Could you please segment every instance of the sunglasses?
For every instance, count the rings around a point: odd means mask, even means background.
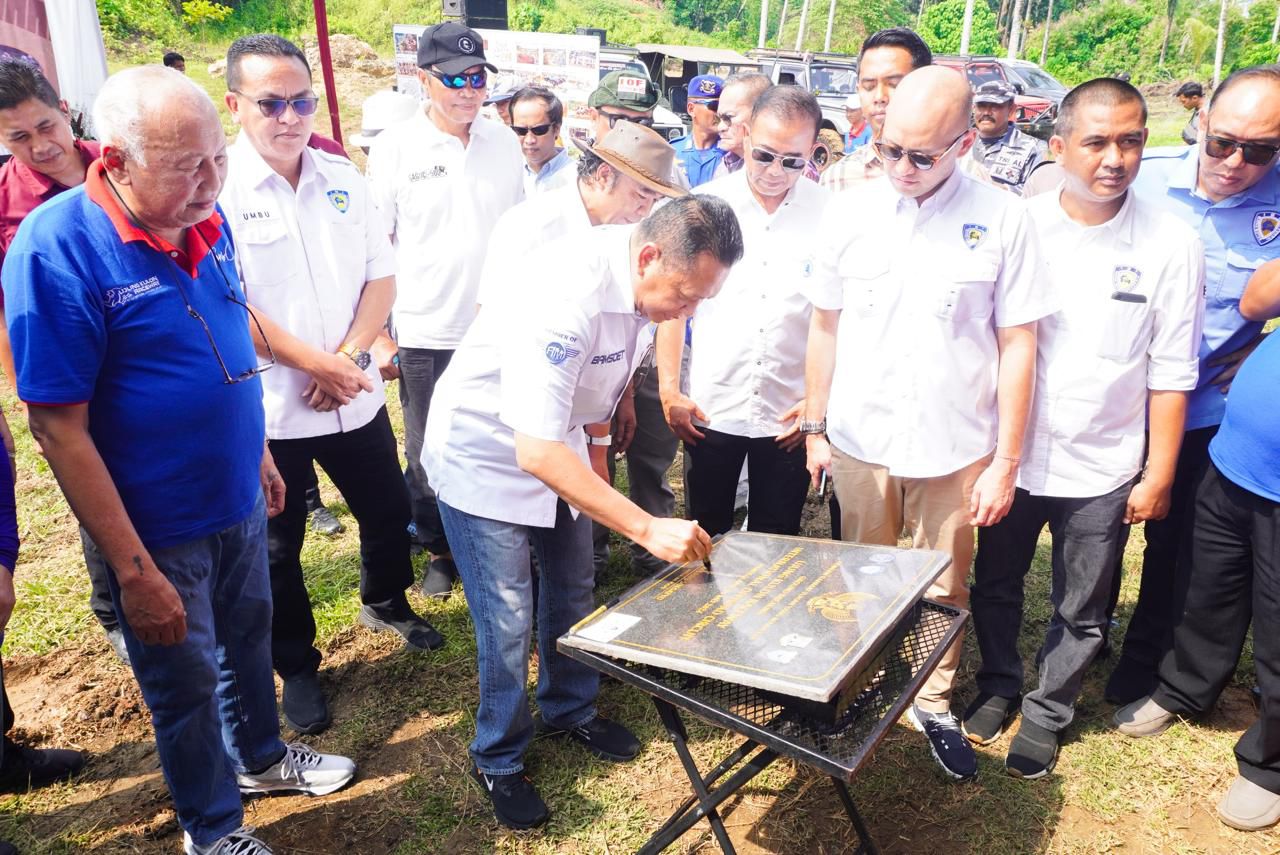
[[[1280,146],[1269,145],[1260,143],[1245,143],[1234,140],[1206,134],[1205,139],[1205,154],[1215,159],[1225,159],[1231,157],[1234,152],[1239,149],[1245,162],[1250,165],[1259,166],[1268,164],[1280,150]]]
[[[703,106],[714,113],[718,113],[719,102],[718,98],[713,100],[691,100],[687,102],[691,105],[699,105]]]
[[[779,155],[754,147],[750,151],[750,155],[753,160],[766,166],[772,164],[776,159],[783,170],[795,172],[805,169],[808,161],[805,157]]]
[[[530,133],[537,137],[541,137],[547,134],[554,125],[550,123],[533,126],[518,126],[512,125],[511,128],[518,136],[522,138]]]
[[[611,129],[615,126],[618,121],[625,121],[635,123],[652,129],[655,119],[651,116],[630,116],[600,111],[607,118]]]
[[[446,88],[456,90],[464,89],[469,85],[473,90],[485,89],[487,85],[487,70],[483,70],[477,72],[447,75],[433,69],[428,69],[428,73],[443,83]]]
[[[893,143],[881,142],[874,142],[873,147],[881,159],[890,162],[897,162],[906,156],[915,168],[921,171],[927,171],[931,169],[958,144],[970,130],[966,129],[958,136],[942,151],[934,156],[922,152],[906,149]]]
[[[300,117],[312,116],[317,110],[319,98],[315,96],[310,96],[290,99],[278,98],[254,99],[263,116],[268,118],[275,119],[281,117],[285,112],[287,108],[292,107],[296,115]],[[245,97],[243,92],[235,92]]]

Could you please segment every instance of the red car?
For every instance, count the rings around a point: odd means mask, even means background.
[[[1014,117],[1016,123],[1028,122],[1053,105],[1054,101],[1042,96],[1027,94],[1022,83],[1010,77],[1006,72],[1001,59],[991,56],[934,55],[933,63],[965,74],[973,90],[987,81],[996,80],[1008,83],[1018,93],[1015,98],[1017,110]]]

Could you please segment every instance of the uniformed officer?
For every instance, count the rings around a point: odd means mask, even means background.
[[[710,536],[693,522],[652,516],[611,488],[602,477],[610,439],[588,439],[584,427],[605,425],[633,371],[639,333],[644,324],[688,316],[702,300],[714,295],[743,250],[741,233],[730,206],[713,196],[685,197],[669,202],[636,226],[600,227],[552,243],[525,263],[527,287],[519,297],[484,307],[440,383],[428,425],[423,459],[438,493],[442,515],[460,572],[476,631],[480,688],[475,737],[470,745],[474,776],[491,800],[498,821],[512,828],[530,828],[546,821],[548,810],[524,772],[524,754],[536,730],[527,699],[529,647],[536,608],[539,656],[538,701],[543,732],[573,739],[607,760],[624,761],[635,757],[640,746],[629,730],[596,714],[598,672],[557,652],[555,640],[594,608],[590,518],[636,541],[664,561],[691,561],[709,554]],[[531,591],[530,547],[536,552],[540,581],[536,603]]]
[[[1031,224],[1020,201],[958,171],[957,163],[972,142],[970,90],[963,78],[947,68],[929,67],[909,73],[898,86],[875,146],[888,171],[856,193],[838,194],[827,207],[818,265],[806,288],[815,307],[807,344],[805,411],[809,469],[816,487],[820,470],[829,470],[839,499],[843,539],[894,546],[905,527],[916,546],[946,550],[952,564],[931,586],[928,597],[965,608],[968,604],[967,577],[974,549],[974,526],[993,525],[1005,516],[1012,501],[1034,377],[1037,321],[1055,309]],[[949,707],[961,647],[953,643],[916,698],[910,719],[927,737],[936,760],[952,778],[964,780],[977,774],[976,758]]]
[[[718,146],[719,139],[717,111],[724,81],[715,75],[697,75],[688,83],[687,109],[691,119],[690,133],[671,141],[677,157],[683,166],[690,188],[711,181],[726,151]]]
[[[1280,68],[1270,65],[1237,70],[1214,93],[1208,109],[1201,111],[1198,145],[1148,149],[1134,188],[1197,230],[1205,251],[1205,309],[1197,386],[1189,398],[1185,432],[1178,460],[1169,515],[1146,525],[1141,586],[1120,657],[1106,687],[1106,699],[1121,705],[1142,698],[1154,689],[1160,660],[1170,648],[1172,630],[1188,585],[1189,516],[1192,496],[1208,465],[1208,447],[1223,418],[1228,388],[1240,363],[1260,343],[1263,324],[1241,315],[1239,303],[1247,281],[1259,266],[1280,256],[1280,176],[1275,168],[1280,145]]]
[[[444,644],[436,629],[412,611],[404,592],[414,582],[409,553],[409,497],[385,403],[382,380],[367,351],[385,323],[395,297],[395,256],[364,179],[350,161],[306,146],[318,101],[304,53],[282,37],[264,34],[238,38],[228,50],[226,104],[242,132],[228,151],[228,178],[220,199],[236,235],[237,260],[248,299],[279,364],[262,377],[268,444],[286,486],[285,510],[267,523],[272,595],[272,659],[284,682],[283,701],[285,723],[301,733],[317,733],[330,725],[330,713],[316,674],[322,656],[314,645],[316,629],[300,562],[307,512],[302,484],[311,482],[313,463],[319,463],[341,492],[360,526],[362,623],[376,630],[393,629],[412,647],[425,650]]]
[[[684,441],[687,465],[686,482],[689,516],[699,520],[714,537],[732,527],[739,476],[745,459],[751,474],[748,525],[751,531],[797,535],[809,482],[799,425],[800,404],[804,394],[804,350],[812,307],[801,287],[812,271],[829,192],[808,180],[801,180],[822,120],[817,98],[797,85],[769,87],[757,100],[744,129],[745,168],[695,190],[716,195],[730,202],[743,230],[747,251],[718,296],[701,304],[692,322],[692,357],[688,373],[688,396],[681,391],[680,355],[685,334],[680,322],[663,324],[658,335],[658,363],[664,408],[673,431]]]
[[[1015,90],[1005,81],[993,80],[981,84],[974,92],[974,122],[978,132],[971,155],[985,166],[993,183],[1020,195],[1024,184],[1034,169],[1047,158],[1046,142],[1019,131],[1012,121],[1015,111]]]
[[[1035,780],[1053,769],[1061,736],[1071,722],[1086,670],[1102,646],[1115,553],[1123,543],[1125,525],[1160,518],[1167,509],[1189,392],[1195,385],[1201,306],[1203,251],[1191,227],[1128,188],[1136,177],[1146,136],[1146,105],[1136,88],[1113,78],[1100,78],[1077,86],[1064,98],[1050,145],[1067,178],[1055,192],[1038,195],[1027,204],[1061,308],[1037,325],[1038,354],[1034,396],[1017,489],[1008,517],[979,531],[972,594],[973,621],[983,661],[976,678],[979,694],[964,715],[965,736],[979,745],[994,742],[1021,707],[1022,721],[1005,760],[1010,775]],[[1018,649],[1025,581],[1041,531],[1047,524],[1052,535],[1053,610],[1041,649],[1037,686],[1018,704],[1025,673]],[[1150,442],[1144,444],[1144,425],[1150,423]]]

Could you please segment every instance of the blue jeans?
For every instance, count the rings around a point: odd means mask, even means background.
[[[243,816],[236,772],[261,771],[281,758],[286,748],[280,737],[271,660],[271,602],[266,543],[266,513],[261,497],[247,520],[204,538],[150,553],[152,558],[182,598],[186,611],[187,638],[174,646],[145,645],[133,634],[121,605],[120,589],[114,573],[108,575],[111,592],[137,681],[151,713],[161,765],[182,827],[198,845],[207,845],[241,827]]]
[[[478,517],[439,503],[443,524],[461,577],[475,628],[478,651],[480,699],[471,754],[478,770],[492,776],[523,772],[523,755],[535,732],[526,693],[530,645],[535,607],[529,553],[532,545],[539,567],[537,609],[539,672],[536,696],[543,720],[554,728],[571,729],[594,719],[599,673],[558,653],[555,641],[594,609],[591,520],[582,513],[574,520],[565,502],[559,501],[554,528],[533,527]]]

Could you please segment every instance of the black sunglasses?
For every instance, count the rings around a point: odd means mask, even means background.
[[[689,100],[687,104],[694,105],[700,105],[705,107],[713,113],[718,113],[719,101],[717,98],[712,100]]]
[[[1246,143],[1217,136],[1205,134],[1205,154],[1215,159],[1227,159],[1238,149],[1241,151],[1243,159],[1247,164],[1259,166],[1268,164],[1280,151],[1280,147],[1261,143]]]
[[[428,73],[441,81],[446,88],[460,90],[468,86],[476,90],[487,88],[487,70],[483,69],[477,72],[447,75],[434,69],[428,69]]]
[[[931,169],[958,144],[969,131],[968,127],[942,151],[935,155],[930,155],[919,151],[909,150],[892,143],[882,142],[874,142],[873,146],[880,158],[886,161],[897,162],[906,156],[915,168],[921,171],[927,171]]]
[[[797,156],[784,156],[754,147],[750,151],[751,158],[756,162],[767,165],[772,164],[775,160],[779,161],[783,170],[794,172],[804,170],[808,162],[806,158]]]
[[[533,126],[518,126],[512,125],[511,128],[519,137],[523,137],[530,133],[537,137],[541,137],[547,134],[554,125],[550,123]]]
[[[600,111],[607,118],[611,129],[615,126],[618,121],[625,121],[635,123],[647,127],[652,128],[654,124],[654,118],[651,116],[630,116]]]
[[[317,110],[319,98],[315,96],[288,99],[278,98],[254,99],[263,116],[272,119],[278,118],[284,114],[287,108],[292,107],[295,113],[300,117],[312,116]],[[247,97],[244,93],[236,91],[237,94]]]

